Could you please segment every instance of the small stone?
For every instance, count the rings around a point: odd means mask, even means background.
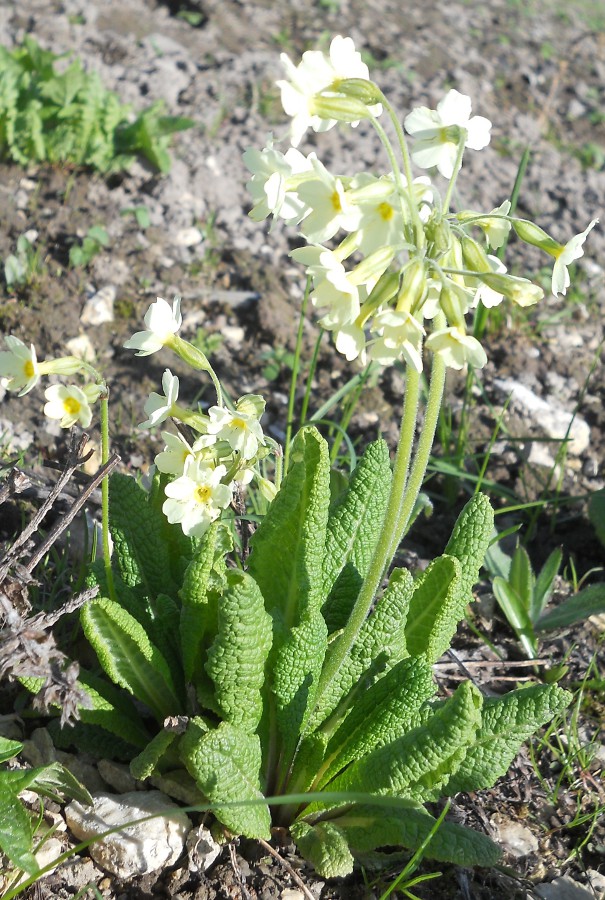
[[[85,303],[80,319],[83,324],[88,324],[94,326],[114,321],[114,304],[117,293],[115,286],[111,285],[106,285],[98,291],[93,294]]]
[[[588,448],[590,441],[590,427],[584,419],[546,401],[524,385],[512,379],[495,379],[494,385],[512,399],[512,404],[519,409],[549,437],[555,440],[562,440],[567,436],[567,451],[571,454],[579,456]]]
[[[519,858],[524,857],[538,850],[539,846],[537,839],[531,830],[518,822],[511,820],[505,820],[496,815],[492,821],[497,833],[496,838],[497,842],[502,845],[503,849],[512,856]]]
[[[240,326],[234,326],[226,325],[221,332],[226,342],[232,347],[240,347],[245,339],[245,330]]]
[[[189,832],[186,843],[189,860],[189,870],[193,872],[205,872],[216,862],[222,851],[222,846],[215,841],[209,829],[201,825],[197,829],[193,829]]]
[[[130,773],[129,766],[106,759],[100,759],[97,764],[99,773],[105,782],[112,788],[120,793],[128,793],[136,790],[136,780]]]
[[[196,227],[179,229],[174,235],[172,243],[178,246],[185,247],[190,247],[195,246],[203,241],[204,237],[201,231]]]
[[[594,900],[595,896],[593,892],[589,890],[568,876],[562,876],[549,883],[537,884],[534,889],[537,895],[545,900],[590,900]]]
[[[174,864],[183,851],[187,834],[192,826],[189,817],[167,796],[158,791],[135,792],[118,795],[101,794],[94,797],[94,807],[85,807],[75,801],[69,804],[65,810],[68,826],[78,840],[88,840],[126,822],[134,823],[122,829],[93,842],[90,847],[90,855],[98,864],[117,877],[127,879],[135,875],[143,875]],[[157,814],[154,818],[138,823],[137,819],[144,819],[151,814]]]
[[[281,892],[280,900],[304,900],[304,894],[299,890],[297,890],[288,888]]]
[[[73,338],[66,342],[66,349],[69,354],[88,362],[93,362],[95,358],[95,351],[92,343],[89,337],[84,333]]]

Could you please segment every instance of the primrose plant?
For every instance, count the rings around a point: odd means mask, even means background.
[[[346,359],[407,366],[400,435],[393,464],[385,441],[371,442],[348,480],[331,478],[329,446],[314,427],[304,427],[282,453],[260,426],[265,400],[252,393],[228,403],[209,359],[181,336],[180,301],[155,300],[145,316],[145,328],[125,344],[140,356],[169,351],[213,381],[217,402],[204,411],[182,402],[179,379],[167,367],[161,389],[146,400],[144,430],[169,423],[149,491],[125,475],[111,475],[105,517],[105,560],[89,573],[100,594],[82,609],[83,629],[99,660],[99,670],[81,669],[80,682],[92,700],[77,726],[78,741],[130,760],[132,772],[188,803],[210,803],[226,834],[268,839],[274,826],[288,827],[302,854],[326,877],[347,874],[356,862],[375,862],[384,847],[420,848],[430,837],[427,855],[465,865],[491,865],[500,853],[488,838],[447,820],[439,828],[424,804],[461,792],[486,788],[505,773],[521,743],[570,701],[559,686],[540,684],[488,699],[471,683],[463,683],[449,698],[438,699],[431,667],[449,645],[468,603],[493,532],[493,513],[487,498],[477,493],[462,512],[443,554],[415,579],[407,569],[390,566],[410,524],[433,442],[447,367],[484,366],[487,354],[466,325],[468,313],[509,300],[525,307],[538,301],[544,292],[529,280],[509,274],[490,252],[503,245],[510,230],[554,256],[553,291],[564,294],[569,284],[568,268],[595,222],[566,244],[559,244],[533,223],[512,217],[507,199],[489,212],[450,209],[465,149],[480,150],[490,142],[490,122],[471,113],[470,99],[451,90],[435,109],[414,109],[401,123],[348,38],[335,37],[328,53],[306,52],[297,67],[284,55],[285,78],[279,82],[284,109],[291,118],[290,147],[283,152],[274,145],[246,151],[255,221],[271,216],[297,226],[306,244],[292,253],[310,275],[312,303]],[[367,119],[387,151],[388,171],[334,176],[315,155],[297,149],[309,127],[318,132]],[[34,352],[12,336],[0,360],[0,372],[9,390],[28,391],[42,373],[73,374],[75,364],[59,360],[37,363]],[[90,401],[84,386],[48,388],[46,414],[87,426]],[[248,524],[238,525],[246,486],[255,482],[267,504],[248,542]],[[415,439],[421,380],[427,357],[432,358],[424,425]],[[426,176],[414,177],[412,163],[445,179],[444,192]],[[391,122],[394,144],[380,122],[384,113]],[[64,729],[55,738],[69,743],[74,735]]]

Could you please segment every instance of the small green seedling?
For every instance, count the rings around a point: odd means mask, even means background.
[[[571,625],[588,617],[605,611],[605,584],[590,585],[565,600],[554,609],[546,613],[544,611],[552,596],[557,575],[561,566],[562,552],[558,549],[552,551],[537,577],[533,570],[526,550],[519,544],[511,558],[496,547],[491,547],[486,556],[486,566],[493,576],[492,587],[499,605],[507,620],[515,632],[528,658],[534,658],[538,655],[539,633]]]
[[[28,232],[19,236],[16,248],[16,253],[8,256],[4,263],[4,276],[8,290],[13,290],[18,286],[26,286],[32,283],[41,266],[40,254],[39,250],[34,248],[35,233]]]
[[[75,245],[70,248],[69,258],[71,268],[86,267],[96,255],[109,245],[109,236],[106,230],[101,226],[93,226],[88,231],[81,245]]]
[[[92,804],[92,799],[87,791],[74,777],[70,772],[57,762],[44,766],[29,769],[15,768],[7,768],[4,764],[15,758],[24,747],[21,743],[0,736],[0,829],[0,849],[15,867],[33,875],[39,868],[33,851],[36,828],[36,821],[30,815],[19,796],[26,789],[59,801],[61,795],[66,795],[87,805]]]

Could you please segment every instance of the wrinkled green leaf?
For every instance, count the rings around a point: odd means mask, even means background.
[[[161,512],[156,511],[148,501],[148,496],[133,477],[113,472],[109,481],[110,530],[114,543],[114,551],[121,577],[128,586],[143,585],[147,594],[152,598],[161,592],[170,595],[175,591],[170,574],[170,562],[166,545],[162,535],[164,523]]]
[[[414,583],[411,574],[406,569],[395,569],[392,574],[386,589],[376,604],[374,609],[360,630],[358,637],[333,681],[324,692],[310,720],[310,726],[316,728],[332,713],[350,692],[349,702],[353,702],[353,695],[367,689],[379,675],[407,655],[405,627],[409,604],[414,590]]]
[[[327,525],[326,542],[322,576],[323,580],[322,595],[327,598],[323,606],[322,611],[330,632],[344,627],[368,570],[385,514],[392,479],[389,452],[385,442],[381,440],[369,444],[354,471],[348,488],[331,509]]]
[[[260,741],[256,735],[251,735],[225,722],[211,731],[201,719],[192,719],[180,743],[179,752],[187,769],[209,801],[218,805],[214,811],[218,819],[235,834],[242,834],[248,837],[269,839],[270,835],[270,814],[260,789],[259,774],[261,759]],[[241,801],[243,800],[258,800],[258,805],[221,807],[220,803]]]
[[[329,500],[329,458],[327,444],[314,427],[302,428],[295,439],[291,456],[292,464],[276,497],[251,540],[251,551],[248,568],[262,592],[267,610],[273,615],[281,637],[277,641],[277,647],[285,640],[290,629],[301,621],[305,611],[318,612],[322,602],[322,570]]]
[[[470,682],[464,682],[456,691],[454,695],[434,712],[425,722],[389,744],[374,750],[353,763],[330,783],[330,791],[354,791],[396,796],[420,802],[426,802],[439,796],[439,791],[461,764],[481,722],[481,694]],[[313,802],[302,815],[307,818],[323,805]]]
[[[272,619],[265,610],[263,596],[251,576],[239,571],[230,571],[227,576],[227,589],[220,599],[218,606],[218,634],[209,650],[205,668],[214,684],[217,703],[223,719],[251,734],[256,730],[261,718],[263,707],[261,692],[265,682],[265,668],[272,641]]]
[[[520,747],[539,727],[549,721],[569,704],[572,695],[555,685],[534,685],[508,693],[502,697],[488,698],[484,701],[481,717],[481,724],[473,741],[468,748],[465,759],[449,781],[443,793],[452,795],[460,791],[474,791],[492,786],[499,777],[505,775]]]
[[[177,731],[164,728],[157,734],[154,737],[139,755],[132,760],[130,764],[130,771],[134,778],[141,780],[148,778],[154,773],[159,762],[177,738],[178,736]]]
[[[457,558],[461,565],[460,582],[461,608],[472,601],[472,591],[479,578],[479,573],[494,530],[494,513],[487,495],[479,493],[471,498],[459,515],[444,554]]]
[[[423,657],[403,659],[358,698],[347,717],[328,743],[325,753],[326,760],[321,778],[317,785],[318,789],[324,788],[332,778],[349,763],[366,755],[375,749],[391,743],[419,724],[419,711],[422,705],[433,696],[435,689],[431,668]]]
[[[327,628],[323,619],[319,613],[304,615],[300,624],[292,628],[288,639],[279,649],[274,659],[272,675],[272,688],[276,701],[277,726],[284,748],[284,766],[288,762],[306,725],[315,700],[319,679],[327,645]]]
[[[293,824],[290,830],[300,852],[313,866],[319,875],[326,878],[343,877],[351,873],[354,866],[354,859],[348,846],[347,839],[337,823],[329,821],[321,822],[313,827],[304,821],[300,821]]]
[[[409,653],[414,656],[425,655],[429,662],[435,662],[449,646],[451,639],[464,612],[467,602],[467,595],[461,587],[462,575],[461,564],[457,558],[452,556],[443,556],[434,560],[416,581],[414,592],[411,598],[405,630],[405,635]]]
[[[354,855],[361,855],[381,847],[401,846],[414,851],[422,845],[436,824],[436,820],[421,806],[410,803],[402,809],[398,807],[391,810],[381,806],[355,806],[351,811],[333,820],[339,827]],[[433,835],[424,853],[425,858],[454,863],[459,866],[494,866],[498,861],[502,852],[488,837],[457,824],[444,821]]]
[[[168,665],[158,649],[151,642],[141,625],[116,603],[105,598],[99,598],[86,604],[81,610],[81,620],[86,637],[93,647],[104,670],[115,683],[125,688],[148,707],[160,722],[168,716],[184,712],[181,702],[176,694],[172,677]]]

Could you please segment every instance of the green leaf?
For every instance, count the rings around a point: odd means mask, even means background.
[[[481,717],[481,724],[463,762],[446,785],[445,793],[452,795],[460,791],[474,791],[492,786],[498,778],[506,774],[521,745],[542,725],[549,721],[569,704],[572,695],[555,685],[534,685],[511,692],[503,697],[489,698],[484,701]]]
[[[286,768],[298,743],[299,737],[303,732],[314,704],[327,644],[327,628],[320,612],[306,614],[300,624],[292,628],[288,639],[279,649],[274,657],[272,668],[272,690],[276,700],[277,727],[283,743],[282,768]]]
[[[535,635],[534,628],[522,599],[512,586],[512,585],[497,575],[492,584],[494,594],[507,620],[516,633],[528,658],[535,658],[537,654],[537,641]]]
[[[148,501],[148,496],[133,477],[116,473],[110,476],[109,489],[110,528],[114,544],[114,549],[121,577],[128,586],[143,585],[147,594],[152,598],[161,592],[172,596],[175,587],[170,576],[170,559],[162,533],[164,524],[161,513],[154,509]]]
[[[347,839],[338,825],[332,821],[322,822],[312,826],[303,821],[293,823],[290,829],[291,834],[302,856],[310,862],[320,876],[326,878],[343,877],[353,872],[354,860],[349,849]]]
[[[321,789],[349,763],[366,755],[375,749],[393,742],[420,722],[419,711],[422,705],[433,696],[435,689],[431,666],[421,657],[402,660],[357,699],[348,716],[332,737],[326,748],[324,769],[316,789]]]
[[[419,802],[435,799],[439,794],[439,790],[451,777],[463,760],[480,724],[482,698],[478,690],[469,682],[464,682],[447,702],[439,707],[425,722],[389,744],[378,748],[353,763],[330,783],[330,791],[355,791],[401,797]],[[313,802],[302,815],[306,818],[322,805]]]
[[[388,447],[382,439],[369,445],[354,471],[348,488],[331,509],[327,525],[326,542],[322,576],[323,580],[322,595],[328,598],[323,605],[322,611],[330,632],[344,627],[369,568],[387,506],[392,477]]]
[[[178,736],[176,731],[163,728],[147,745],[141,753],[130,762],[130,771],[134,778],[141,780],[148,778],[154,773],[159,762]]]
[[[212,570],[214,565],[218,531],[218,527],[215,523],[208,529],[186,571],[179,595],[182,605],[180,621],[180,639],[185,680],[192,681],[196,670],[200,665],[200,652],[204,634],[215,626],[210,610],[208,592]]]
[[[458,517],[444,554],[457,558],[461,565],[459,588],[461,593],[461,608],[473,601],[472,591],[479,578],[479,573],[492,538],[494,527],[494,513],[487,495],[479,493],[471,498]]]
[[[210,730],[200,718],[191,720],[180,742],[179,753],[188,771],[209,801],[216,805],[214,812],[218,819],[235,834],[242,834],[248,837],[268,839],[270,835],[270,813],[260,789],[259,774],[261,759],[260,741],[256,735],[251,735],[225,722],[221,723],[217,729]],[[235,802],[243,800],[257,800],[259,805],[220,807],[227,802]]]
[[[382,673],[407,655],[405,631],[406,618],[414,587],[413,578],[407,569],[395,569],[391,575],[388,585],[360,630],[358,637],[333,681],[324,692],[310,722],[311,727],[316,728],[347,698],[349,707],[355,694],[367,689]]]
[[[568,626],[594,615],[605,613],[605,583],[598,583],[589,586],[565,600],[554,609],[542,617],[535,626],[537,631],[551,630]]]
[[[458,624],[464,613],[468,600],[468,595],[464,589],[461,563],[455,556],[442,556],[431,562],[424,573],[417,579],[410,603],[405,633],[409,653],[413,656],[425,655],[429,662],[435,662],[449,646]]]
[[[32,852],[33,828],[30,818],[16,794],[12,792],[4,782],[5,772],[0,772],[0,848],[13,864],[29,874],[33,874],[38,871],[39,867]]]
[[[21,742],[8,739],[0,735],[0,763],[8,761],[16,756],[21,752],[23,745]]]
[[[329,456],[326,442],[315,428],[306,427],[299,432],[294,441],[292,453],[292,464],[276,497],[251,540],[251,553],[249,559],[249,571],[261,589],[267,610],[273,615],[281,635],[280,645],[286,638],[292,627],[301,622],[305,611],[318,612],[322,603],[322,570],[329,500]]]
[[[382,806],[360,805],[334,820],[340,829],[354,855],[359,856],[381,847],[400,846],[415,851],[423,844],[436,824],[436,820],[423,807],[409,802],[403,808],[399,805],[391,810]],[[502,852],[488,837],[457,824],[444,821],[434,833],[423,854],[425,858],[454,863],[464,867],[496,865]]]
[[[537,622],[549,600],[553,592],[554,584],[562,562],[562,552],[560,548],[556,548],[549,556],[542,568],[536,580],[533,595],[530,612],[530,616],[533,623]]]
[[[529,615],[531,608],[535,581],[533,572],[527,552],[523,546],[519,544],[516,548],[512,558],[510,574],[508,580],[510,585],[519,597],[524,609]]]
[[[176,695],[173,681],[168,665],[158,649],[152,644],[139,622],[117,604],[108,599],[99,598],[86,604],[81,610],[81,620],[86,637],[93,647],[104,670],[115,683],[126,689],[142,702],[146,704],[160,722],[168,716],[184,712],[181,702]]]
[[[84,805],[92,805],[93,799],[88,791],[75,777],[71,772],[58,762],[54,762],[35,770],[35,776],[30,782],[29,789],[39,793],[46,794],[59,801],[63,795],[72,798]]]
[[[227,589],[220,599],[218,606],[218,634],[209,650],[205,669],[214,683],[216,698],[222,717],[233,725],[251,734],[257,729],[263,710],[261,690],[265,682],[265,667],[272,641],[272,619],[265,610],[263,597],[252,577],[243,572],[232,570],[227,575]]]

